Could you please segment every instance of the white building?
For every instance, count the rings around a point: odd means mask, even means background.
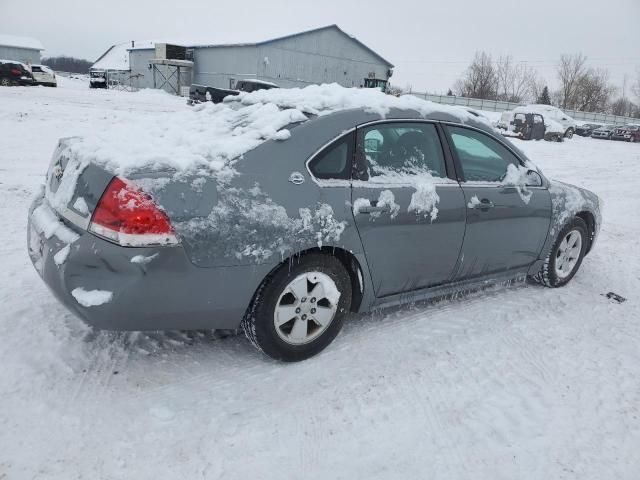
[[[17,61],[27,64],[40,64],[41,58],[41,51],[45,49],[42,44],[37,39],[0,33],[0,59]]]

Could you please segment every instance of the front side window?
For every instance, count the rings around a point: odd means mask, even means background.
[[[448,126],[448,130],[465,179],[467,181],[490,182],[499,182],[505,177],[509,164],[519,166],[520,164],[516,156],[496,140],[485,134],[478,131],[460,127]]]
[[[314,176],[319,179],[350,179],[351,173],[351,163],[354,138],[353,134],[348,134],[327,147],[313,158],[309,164],[309,169]]]
[[[429,174],[435,177],[446,177],[445,161],[440,141],[435,125],[427,123],[413,122],[386,123],[364,128],[361,134],[362,147],[366,161],[369,178],[380,177],[392,177],[400,180],[403,175]]]

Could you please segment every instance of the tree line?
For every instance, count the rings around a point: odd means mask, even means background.
[[[535,69],[523,63],[515,61],[512,56],[501,56],[494,60],[490,54],[482,51],[476,53],[471,63],[447,94],[483,99],[498,100],[518,103],[529,102],[554,105],[561,108],[589,112],[610,113],[616,115],[640,117],[640,105],[632,101],[625,91],[620,92],[609,80],[609,73],[606,69],[589,67],[587,57],[582,54],[562,54],[556,66],[556,74],[559,86],[557,90],[551,91]],[[640,101],[640,68],[632,90]]]
[[[42,58],[42,64],[47,66],[56,71],[83,74],[88,74],[90,68],[93,63],[87,60],[64,56],[59,56],[55,57]]]

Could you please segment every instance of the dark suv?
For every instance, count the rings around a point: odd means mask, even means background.
[[[627,125],[625,126],[616,128],[613,133],[611,137],[612,140],[616,140],[632,142],[640,142],[640,126],[636,125]]]
[[[24,65],[18,62],[15,62],[0,60],[0,86],[23,85],[31,85],[34,83],[32,74]]]

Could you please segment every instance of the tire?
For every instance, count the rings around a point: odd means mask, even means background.
[[[635,141],[635,139],[632,135],[629,140],[630,143],[634,143]]]
[[[571,128],[569,128],[565,133],[564,137],[568,139],[570,139],[572,138],[574,134],[574,130]]]
[[[580,218],[576,217],[560,231],[549,254],[545,260],[541,269],[534,277],[534,280],[545,286],[553,288],[561,287],[567,284],[574,276],[580,267],[588,246],[589,238],[588,228],[585,222]],[[564,263],[559,263],[565,254],[562,250],[565,239],[570,238],[576,238],[569,235],[579,235],[580,246],[577,252],[578,256],[569,258],[575,258],[575,262],[570,262],[565,269],[562,269]]]
[[[4,78],[0,79],[0,86],[9,87],[11,83],[8,78]]]
[[[350,310],[352,295],[350,277],[341,262],[333,256],[319,253],[310,253],[284,264],[262,283],[255,295],[241,324],[245,334],[255,347],[274,359],[289,362],[301,361],[316,355],[332,342],[341,329],[346,315]],[[313,317],[318,316],[320,311],[324,311],[322,320]],[[320,284],[323,290],[313,290]],[[318,292],[318,298],[312,296],[313,292]],[[336,302],[336,293],[340,296]]]

